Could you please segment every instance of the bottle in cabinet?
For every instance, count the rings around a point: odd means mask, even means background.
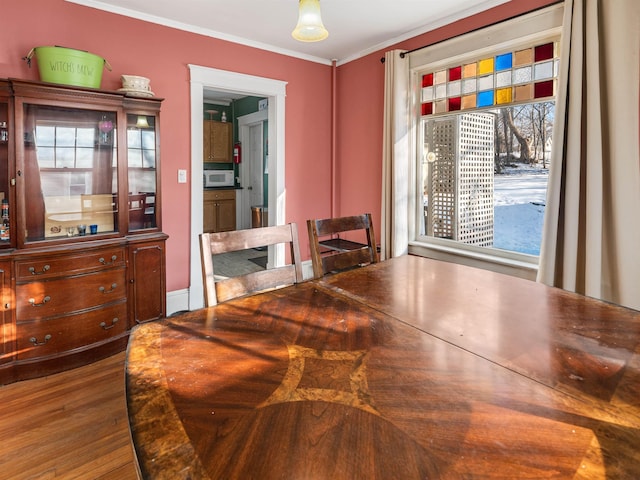
[[[10,240],[9,209],[8,199],[2,199],[1,208],[0,231],[0,240],[5,242]]]

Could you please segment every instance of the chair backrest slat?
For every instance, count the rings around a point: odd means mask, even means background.
[[[322,257],[323,270],[325,273],[342,270],[355,266],[375,263],[374,259],[372,258],[371,249],[367,248],[363,248],[361,249],[348,251],[330,255],[326,255]]]
[[[216,296],[217,302],[222,302],[253,292],[276,288],[297,283],[295,267],[292,265],[279,268],[259,271],[236,277],[227,278],[216,282]]]
[[[362,215],[323,219],[312,219],[307,221],[312,264],[315,278],[319,278],[327,273],[361,265],[378,262],[379,258],[375,241],[375,235],[371,215],[367,213]],[[359,244],[351,242],[345,242],[346,246],[341,249],[340,244],[335,244],[330,248],[326,245],[331,243],[320,237],[334,237],[346,232],[355,231],[364,229],[367,244]]]
[[[205,305],[211,306],[223,301],[261,291],[300,282],[303,279],[297,227],[295,223],[283,225],[215,233],[204,233],[200,235],[200,244],[205,297]],[[289,244],[292,264],[270,268],[260,271],[223,279],[215,280],[213,255],[273,245],[282,243]]]

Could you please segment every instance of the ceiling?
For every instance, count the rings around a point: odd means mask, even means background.
[[[322,20],[329,33],[328,40],[312,43],[298,42],[290,35],[297,22],[297,0],[66,0],[74,3],[175,28],[330,65],[334,59],[339,65],[441,26],[500,4],[510,0],[321,0]]]

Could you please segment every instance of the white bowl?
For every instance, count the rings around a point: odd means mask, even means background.
[[[146,91],[150,91],[150,79],[145,77],[132,75],[121,75],[123,89],[129,90]]]

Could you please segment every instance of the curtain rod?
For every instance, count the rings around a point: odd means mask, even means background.
[[[405,56],[409,54],[438,44],[452,39],[453,38],[475,32],[482,29],[493,26],[506,21],[544,9],[556,4],[560,3],[564,3],[564,0],[556,0],[556,1],[541,7],[500,20],[494,22],[468,31],[461,34],[451,36],[410,50],[404,51],[399,54],[400,58],[405,58]],[[380,58],[381,63],[385,63],[385,56]]]

